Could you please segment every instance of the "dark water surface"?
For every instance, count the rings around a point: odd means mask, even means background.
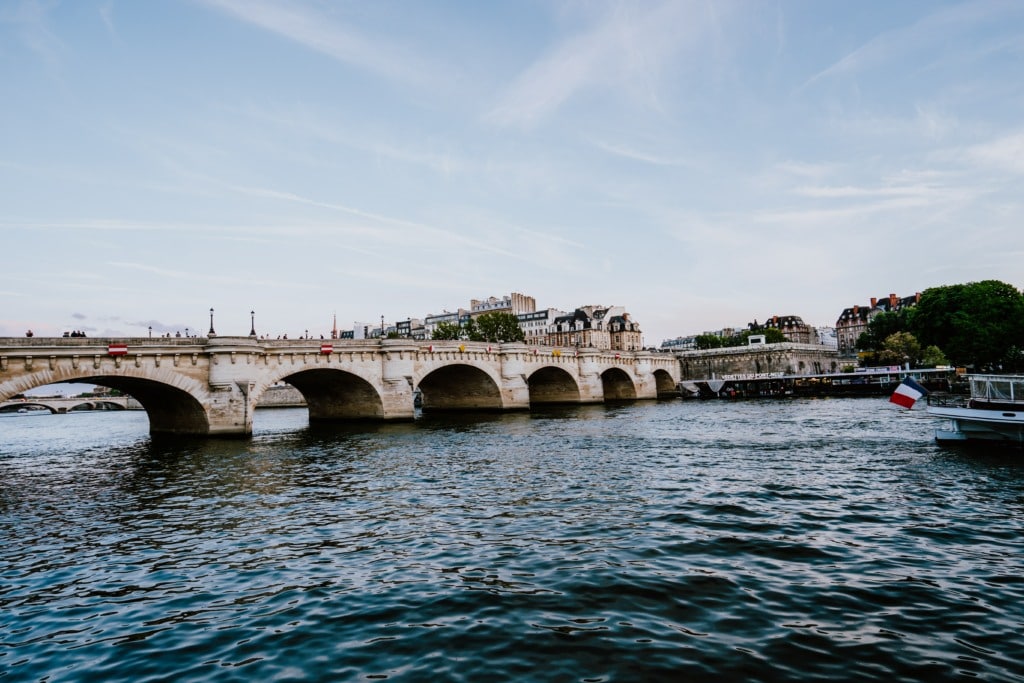
[[[1024,460],[1019,454],[939,449],[932,440],[933,419],[874,398],[765,402],[669,402],[458,418],[356,428],[309,429],[304,410],[259,411],[253,440],[150,440],[143,412],[0,417],[0,681],[352,681],[935,680],[1024,680]]]

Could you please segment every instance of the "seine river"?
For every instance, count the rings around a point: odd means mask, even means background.
[[[142,412],[0,416],[0,679],[7,681],[366,681],[949,680],[1024,681],[1024,458],[1020,454],[941,449],[932,440],[933,419],[878,398],[733,402],[657,402],[441,419],[355,428],[308,429],[305,410],[259,411],[252,440],[151,440]]]

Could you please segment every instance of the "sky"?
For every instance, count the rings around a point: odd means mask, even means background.
[[[258,334],[316,335],[366,322],[420,318],[514,291],[534,296],[540,309],[621,304],[641,326],[646,343],[792,314],[812,325],[833,325],[844,308],[878,297],[991,278],[1024,287],[1024,3],[1017,0],[709,1],[494,0],[489,2],[300,0],[0,0],[0,334],[119,336],[208,331],[211,307],[218,335],[248,335],[253,310]]]

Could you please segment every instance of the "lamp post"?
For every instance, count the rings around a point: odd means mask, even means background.
[[[217,335],[216,334],[214,328],[213,317],[214,313],[214,309],[212,307],[209,309],[210,317],[210,328],[208,334],[209,337],[213,337]]]
[[[381,329],[380,338],[383,339],[384,337],[384,317],[385,316],[381,315]]]
[[[152,338],[152,326],[149,326],[148,329],[149,334],[149,338]]]
[[[254,325],[254,311],[250,310],[251,320],[251,330],[249,334],[250,337],[257,337]]]

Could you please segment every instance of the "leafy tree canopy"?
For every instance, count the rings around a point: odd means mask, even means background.
[[[882,350],[876,354],[877,360],[884,364],[903,365],[910,364],[915,367],[919,364],[921,353],[921,346],[913,334],[905,332],[897,332],[888,336],[882,344]]]
[[[1024,295],[1013,286],[997,280],[988,280],[979,282],[931,288],[924,291],[919,302],[908,317],[909,329],[924,346],[938,346],[953,364],[973,367],[977,370],[1020,370],[1021,355],[1018,348],[1024,338]]]
[[[488,312],[469,322],[474,323],[475,329],[470,331],[470,339],[474,341],[482,341],[499,343],[506,342],[521,342],[525,340],[525,335],[515,315],[503,312]]]
[[[431,338],[435,340],[449,340],[466,339],[471,341],[499,343],[510,342],[521,342],[525,340],[525,334],[519,326],[517,316],[502,312],[490,312],[469,320],[462,324],[447,322],[438,323]]]
[[[436,327],[432,335],[432,339],[437,340],[456,340],[460,338],[462,328],[459,324],[450,322],[441,322]]]

